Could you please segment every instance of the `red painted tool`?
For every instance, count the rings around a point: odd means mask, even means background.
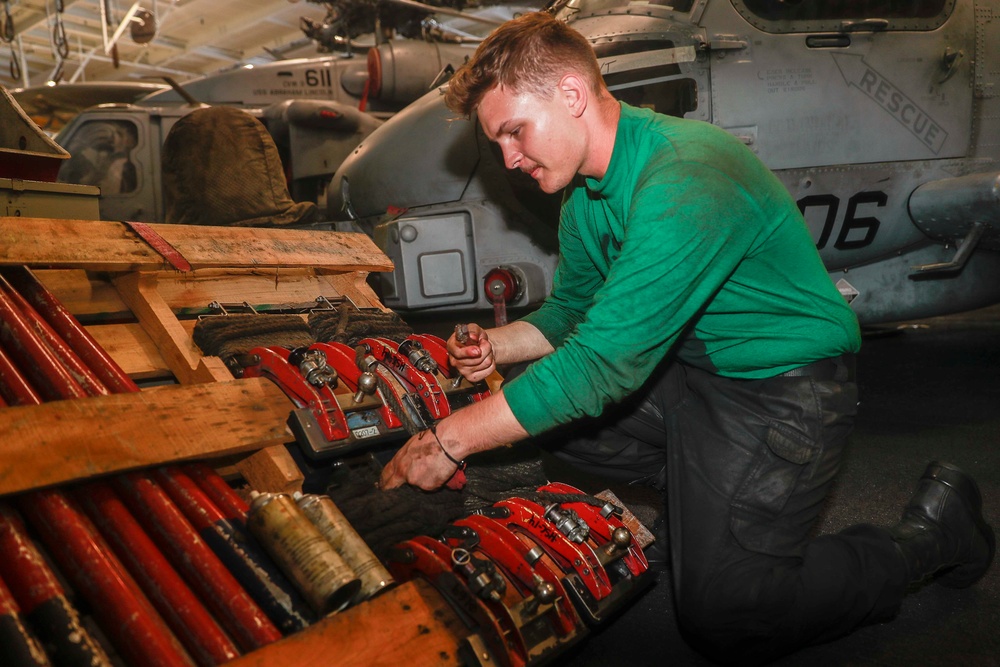
[[[30,324],[17,306],[4,291],[0,289],[0,342],[42,397],[46,400],[53,400],[84,397],[87,393],[66,368],[58,357],[33,331]]]
[[[24,376],[7,354],[0,347],[0,392],[8,404],[15,405],[32,405],[42,403],[42,398]]]
[[[27,267],[4,267],[0,272],[10,283],[46,320],[52,327],[113,393],[126,393],[139,391],[138,387],[72,314],[66,309],[52,292],[47,289]]]

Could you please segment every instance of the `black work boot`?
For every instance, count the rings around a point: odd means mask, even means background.
[[[931,462],[928,466],[900,520],[890,531],[906,563],[910,582],[915,585],[933,576],[938,583],[949,587],[961,588],[971,585],[986,572],[993,559],[995,551],[995,539],[993,531],[983,518],[981,494],[975,481],[956,466],[941,462]]]

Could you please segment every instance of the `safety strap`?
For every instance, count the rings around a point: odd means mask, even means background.
[[[165,239],[161,236],[147,223],[138,222],[122,221],[132,230],[152,247],[158,253],[174,268],[179,271],[186,272],[193,270],[190,263],[184,258],[182,254]]]

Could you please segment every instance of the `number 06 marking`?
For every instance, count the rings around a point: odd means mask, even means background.
[[[839,250],[850,250],[865,247],[873,242],[881,222],[875,217],[856,217],[858,204],[873,203],[880,207],[886,206],[887,195],[880,191],[868,191],[855,194],[849,200],[841,228],[833,247]],[[830,194],[806,196],[796,202],[804,217],[808,208],[826,207],[826,215],[821,233],[816,245],[820,250],[825,247],[833,230],[839,208],[840,200],[837,196]],[[862,238],[857,238],[856,230],[864,230]]]

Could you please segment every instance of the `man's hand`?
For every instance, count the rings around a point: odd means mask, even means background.
[[[460,325],[463,335],[454,334],[448,339],[447,344],[450,364],[463,376],[472,383],[485,379],[496,370],[496,362],[494,349],[487,332],[474,322],[467,325]]]
[[[445,455],[433,434],[428,429],[411,437],[407,442],[386,465],[383,469],[379,485],[381,489],[385,490],[397,487],[405,483],[430,491],[440,489],[455,473],[459,467]]]

